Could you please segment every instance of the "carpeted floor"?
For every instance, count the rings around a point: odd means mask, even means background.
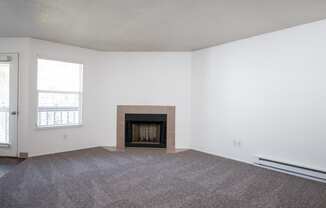
[[[0,177],[1,177],[10,171],[17,165],[24,160],[14,158],[2,157],[0,157]]]
[[[195,151],[187,151],[168,155],[156,150],[144,151],[129,150],[125,152],[111,152],[101,148],[83,150],[32,158],[28,159],[16,166],[14,170],[0,178],[0,208],[96,208],[109,208],[174,207],[195,208],[208,207],[217,208],[221,207],[228,208],[326,208],[326,184],[319,183],[229,160]]]

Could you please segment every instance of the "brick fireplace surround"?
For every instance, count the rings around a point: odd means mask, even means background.
[[[117,108],[117,140],[116,142],[118,151],[124,151],[125,147],[125,114],[166,114],[167,116],[167,132],[166,136],[167,148],[166,146],[167,153],[174,153],[175,151],[175,106],[160,106],[138,105],[118,105]]]

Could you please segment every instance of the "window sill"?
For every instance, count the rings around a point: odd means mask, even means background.
[[[0,148],[9,148],[10,146],[10,144],[0,143]]]
[[[74,128],[78,128],[83,127],[83,124],[75,124],[77,125],[72,125],[56,126],[37,126],[36,124],[36,130],[44,130],[59,129]]]

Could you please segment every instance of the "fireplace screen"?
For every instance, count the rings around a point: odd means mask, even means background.
[[[160,125],[158,124],[132,124],[132,143],[148,143],[159,144],[160,142]]]
[[[166,115],[156,114],[126,114],[126,146],[137,147],[166,147]]]

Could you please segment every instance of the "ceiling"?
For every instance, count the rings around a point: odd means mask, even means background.
[[[29,37],[68,44],[93,49],[105,51],[190,51],[249,37],[323,19],[326,18],[326,0],[320,0],[0,0],[0,37]]]

